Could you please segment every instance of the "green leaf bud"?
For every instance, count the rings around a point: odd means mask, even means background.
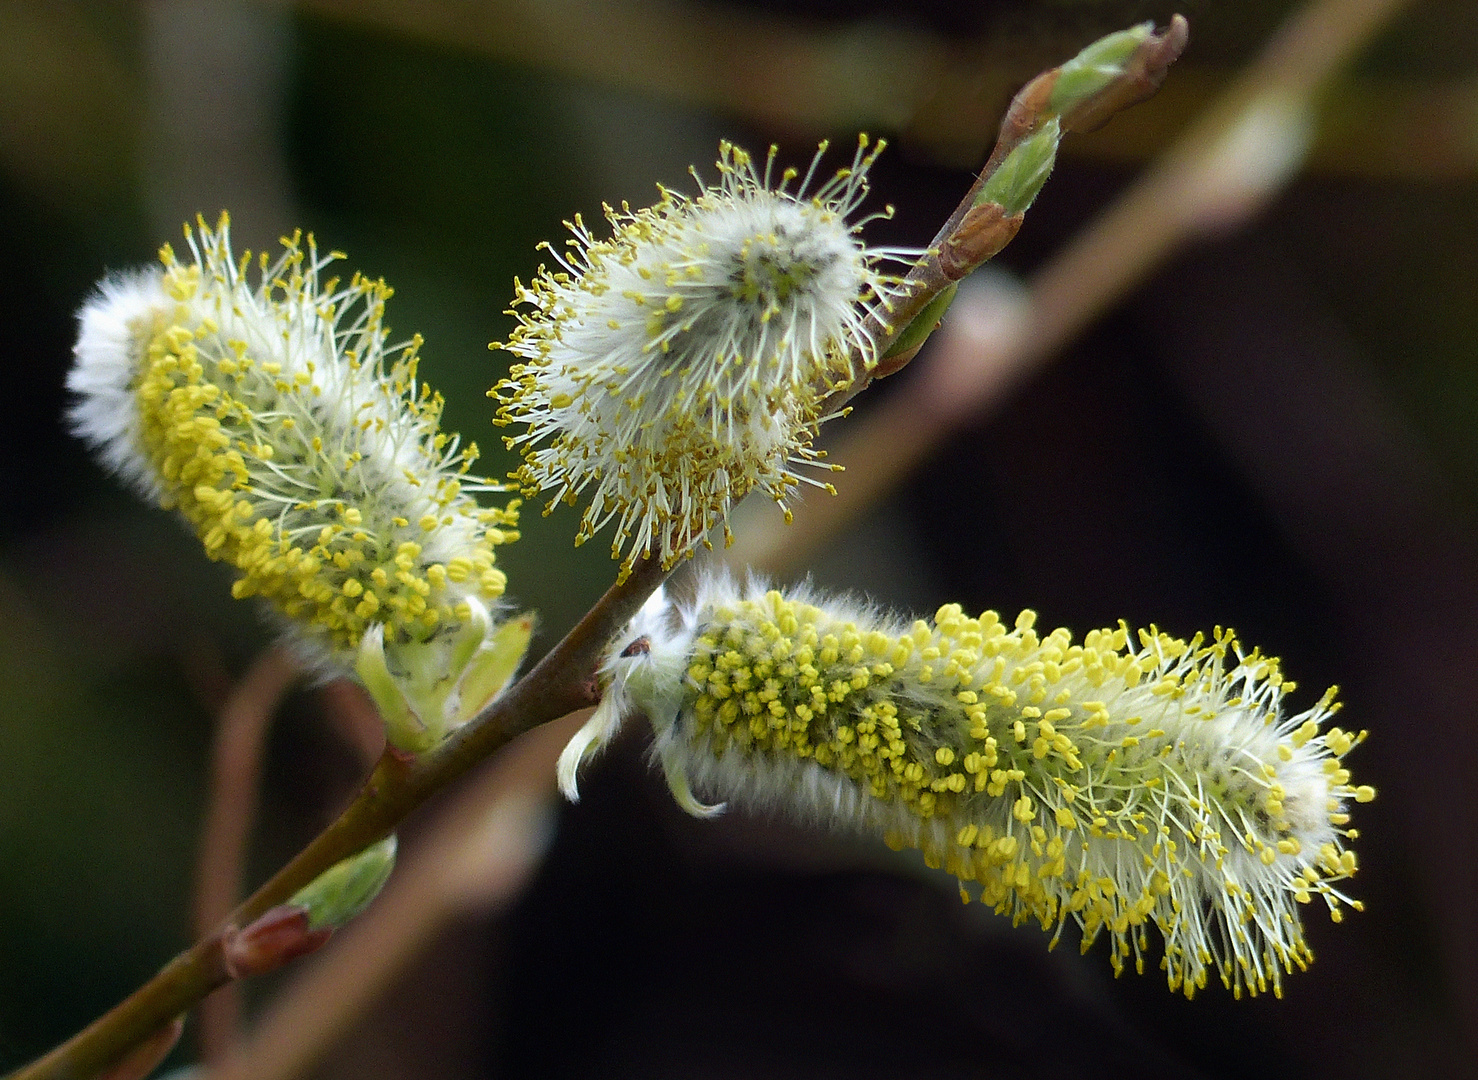
[[[355,855],[338,862],[293,896],[290,904],[307,910],[310,930],[335,929],[345,925],[371,903],[388,879],[395,863],[397,844],[396,836],[392,834]]]
[[[1041,129],[1018,144],[1000,164],[976,196],[975,206],[993,203],[1000,205],[1007,216],[1022,213],[1029,208],[1051,174],[1061,133],[1059,121],[1054,117],[1043,125]]]
[[[1060,114],[1098,93],[1124,73],[1126,63],[1153,34],[1155,24],[1147,22],[1126,30],[1111,34],[1093,43],[1060,67],[1048,105],[1049,112]]]

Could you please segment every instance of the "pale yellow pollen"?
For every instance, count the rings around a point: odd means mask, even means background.
[[[422,447],[422,469],[408,478],[438,492],[438,512],[420,514],[416,531],[428,545],[446,528],[454,528],[464,567],[485,558],[476,591],[485,599],[501,595],[505,579],[492,568],[492,546],[516,538],[516,531],[489,527],[516,523],[516,503],[487,523],[462,484],[488,485],[465,474],[468,455],[454,454],[436,426],[442,399],[416,380],[416,343],[394,360],[383,356],[383,304],[388,287],[358,276],[334,297],[335,312],[322,315],[315,250],[295,235],[257,288],[247,287],[226,243],[225,232],[201,225],[196,233],[200,263],[179,263],[170,249],[163,251],[165,290],[181,304],[148,338],[135,384],[141,447],[167,486],[162,501],[190,520],[210,556],[231,564],[242,574],[231,590],[236,597],[260,596],[340,649],[353,649],[370,622],[386,622],[387,639],[422,639],[439,623],[458,621],[453,609],[467,594],[449,591],[450,571],[432,567],[406,533],[409,517],[355,474],[367,454],[380,452],[358,423],[344,423],[316,376],[323,364],[347,363],[357,375],[354,392],[383,399],[385,408],[404,411],[396,420],[407,447]],[[281,329],[355,309],[363,314],[353,331],[341,330],[344,352],[337,357],[327,348],[314,359],[261,356],[240,337],[223,335],[219,313]],[[276,332],[257,331],[253,340],[270,340]],[[304,501],[304,489],[323,493]]]
[[[752,763],[757,778],[775,761],[790,758],[854,787],[869,821],[878,822],[893,845],[921,847],[927,863],[957,876],[966,893],[1018,921],[1034,920],[1053,933],[1069,918],[1080,924],[1085,948],[1101,933],[1111,938],[1111,962],[1143,969],[1150,924],[1166,938],[1162,967],[1173,990],[1192,995],[1215,975],[1237,993],[1279,992],[1282,974],[1311,960],[1294,907],[1321,895],[1334,911],[1347,902],[1337,885],[1358,869],[1343,804],[1374,798],[1372,787],[1352,787],[1340,758],[1365,736],[1320,727],[1335,703],[1329,694],[1307,716],[1281,722],[1280,699],[1288,685],[1271,659],[1242,649],[1227,630],[1182,641],[1152,628],[1135,635],[1125,626],[1091,632],[1079,645],[1065,629],[1040,635],[1031,611],[1005,623],[991,611],[971,619],[956,604],[903,628],[860,626],[775,591],[704,609],[685,667],[684,735],[693,753]],[[1268,759],[1225,768],[1207,719],[1220,716],[1239,708]],[[1328,785],[1328,830],[1323,832],[1291,800],[1307,800],[1311,772]],[[1265,881],[1241,863],[1240,882],[1227,876],[1233,847],[1243,849]],[[1227,820],[1249,823],[1246,835],[1226,828]],[[786,799],[789,779],[765,803]],[[1280,725],[1272,739],[1260,735],[1268,724]]]

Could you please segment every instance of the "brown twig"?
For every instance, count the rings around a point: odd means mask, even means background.
[[[180,1015],[141,1041],[100,1078],[100,1080],[146,1080],[171,1052],[183,1033],[184,1017]]]
[[[12,1074],[12,1080],[56,1080],[95,1076],[117,1061],[137,1043],[231,979],[222,955],[225,932],[248,924],[291,897],[329,867],[386,835],[403,817],[437,791],[529,729],[597,702],[594,670],[603,646],[668,575],[656,561],[643,559],[624,582],[614,585],[564,638],[529,673],[493,702],[489,709],[427,755],[408,761],[386,752],[355,799],[340,817],[230,915],[225,924],[178,956],[128,998],[60,1046]]]
[[[918,352],[918,344],[896,356],[888,357],[889,346],[939,296],[1005,247],[1021,226],[1023,214],[978,199],[1007,156],[1052,117],[1049,101],[1061,68],[1053,68],[1030,81],[1012,100],[993,151],[973,185],[905,279],[901,295],[885,313],[873,312],[867,323],[882,361],[872,369],[855,366],[851,382],[827,398],[823,411],[835,413],[877,378],[897,373]],[[1166,29],[1145,39],[1125,65],[1124,73],[1084,100],[1077,102],[1060,118],[1064,131],[1102,126],[1117,109],[1133,105],[1153,93],[1186,46],[1189,31],[1186,19],[1176,14]]]
[[[264,651],[229,695],[218,717],[212,755],[207,805],[198,858],[193,922],[196,938],[204,938],[220,925],[240,898],[244,875],[245,854],[256,812],[263,746],[270,720],[283,695],[299,675],[299,669],[285,649],[278,647]],[[240,1006],[234,986],[228,985],[202,1002],[199,1014],[199,1035],[202,1058],[208,1062],[217,1060],[235,1038]]]
[[[1263,147],[1275,160],[1248,160],[1247,138],[1266,135],[1271,141],[1289,133],[1274,128],[1254,129],[1264,120],[1307,121],[1321,87],[1410,0],[1316,0],[1295,13],[1268,44],[1261,55],[1129,192],[1079,235],[1032,281],[1032,330],[1018,346],[1023,371],[1050,356],[1120,298],[1183,242],[1208,231],[1233,227],[1254,212],[1295,173],[1299,159],[1297,152],[1280,162],[1275,157],[1297,147]]]
[[[554,760],[588,712],[583,711],[544,726],[518,740],[448,806],[440,810],[427,835],[410,851],[375,904],[342,933],[342,939],[310,963],[274,1001],[253,1032],[209,1076],[214,1080],[284,1080],[304,1074],[446,925],[466,912],[486,912],[512,897],[536,865],[554,784]]]

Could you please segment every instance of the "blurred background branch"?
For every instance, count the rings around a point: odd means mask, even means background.
[[[895,18],[838,25],[713,3],[667,0],[510,0],[492,5],[475,0],[431,0],[411,6],[392,0],[296,0],[301,10],[420,39],[445,48],[468,51],[730,114],[805,139],[848,128],[897,132],[910,148],[951,166],[970,167],[984,158],[1003,101],[1038,69],[1012,41],[997,36],[965,41],[920,31]],[[1418,82],[1347,77],[1326,88],[1308,167],[1337,173],[1445,177],[1478,173],[1478,77]],[[1064,153],[1129,161],[1158,155],[1168,139],[1237,83],[1245,88],[1248,73],[1198,66],[1194,59],[1177,67],[1176,77],[1158,98],[1108,132],[1068,142]],[[1368,39],[1362,20],[1386,18],[1397,5],[1378,3],[1334,6],[1328,41],[1344,46]],[[1310,62],[1310,79],[1322,83],[1342,65],[1314,54],[1313,26],[1294,34],[1293,55]],[[1078,46],[1065,38],[1036,46],[1069,54]],[[1300,79],[1291,66],[1277,76],[1279,83]]]
[[[224,703],[217,717],[208,800],[199,847],[193,926],[196,938],[203,938],[216,928],[241,899],[247,848],[255,819],[262,760],[268,726],[284,694],[299,676],[298,667],[283,647],[275,647],[260,655]],[[199,1012],[199,1040],[204,1061],[218,1060],[236,1033],[240,1006],[238,988],[231,984],[202,1002]]]

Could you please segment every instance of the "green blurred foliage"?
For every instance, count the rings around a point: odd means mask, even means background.
[[[38,613],[9,581],[0,581],[0,737],[6,750],[0,761],[0,888],[4,898],[4,935],[0,937],[0,1053],[34,1052],[118,999],[185,941],[180,915],[189,887],[201,794],[201,766],[209,730],[182,685],[178,668],[158,657],[104,665],[55,612]]]

